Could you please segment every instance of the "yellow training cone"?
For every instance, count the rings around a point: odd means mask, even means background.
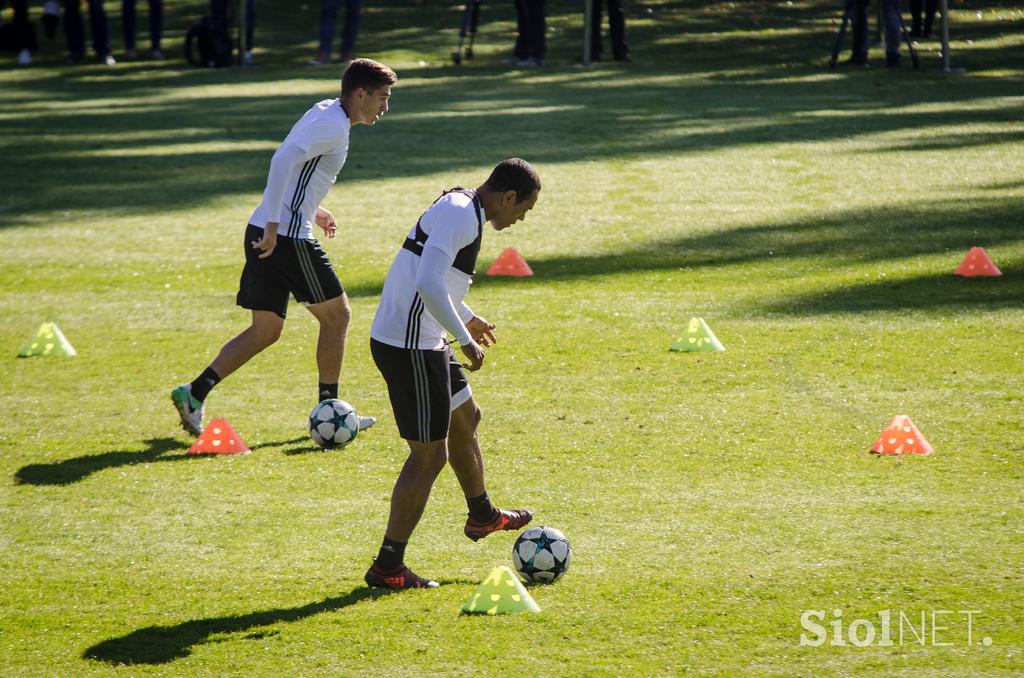
[[[541,612],[539,607],[509,567],[505,566],[498,566],[491,571],[487,578],[483,581],[463,607],[463,613],[496,615],[501,614],[515,614],[525,612]]]
[[[670,351],[693,352],[718,352],[726,350],[702,318],[696,317],[690,319],[684,332],[670,347]]]
[[[18,357],[58,355],[69,356],[75,356],[76,352],[55,323],[46,323],[42,324],[33,338],[23,346]]]

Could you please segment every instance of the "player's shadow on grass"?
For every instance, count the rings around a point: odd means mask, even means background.
[[[16,484],[39,485],[69,485],[83,480],[94,473],[107,469],[143,463],[165,462],[199,458],[199,456],[183,453],[167,454],[176,450],[188,450],[189,444],[174,438],[164,437],[145,440],[147,448],[140,451],[117,450],[98,454],[81,456],[50,463],[29,464],[19,469],[15,474]],[[260,443],[250,447],[254,450],[264,447],[271,447],[295,443],[305,438],[296,438],[290,440]]]
[[[208,642],[212,636],[231,633],[240,633],[256,628],[284,622],[293,622],[324,612],[333,612],[366,600],[373,600],[395,592],[384,589],[375,589],[359,586],[343,596],[333,597],[298,607],[260,611],[242,615],[225,616],[194,620],[171,626],[151,626],[134,631],[124,636],[103,641],[87,649],[83,654],[83,658],[114,664],[134,665],[139,664],[164,664],[189,656],[193,647]],[[476,583],[462,580],[442,580],[442,585],[454,583]],[[262,638],[268,633],[249,633],[245,638]]]

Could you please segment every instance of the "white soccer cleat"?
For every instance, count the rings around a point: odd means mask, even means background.
[[[182,428],[189,433],[197,436],[201,434],[203,430],[202,422],[204,410],[204,404],[192,397],[190,384],[185,384],[173,389],[171,396],[172,400],[180,416]]]
[[[363,416],[361,415],[357,417],[359,421],[358,426],[358,430],[361,431],[365,430],[375,425],[377,421],[375,417],[369,416]]]

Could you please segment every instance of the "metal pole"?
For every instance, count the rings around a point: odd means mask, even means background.
[[[943,64],[943,71],[947,73],[951,72],[950,60],[949,41],[948,10],[948,0],[942,0],[941,4],[942,18],[941,37]]]
[[[593,14],[593,0],[583,0],[584,4],[584,24],[583,47],[583,52],[581,60],[581,65],[586,66],[591,65],[591,26]]]

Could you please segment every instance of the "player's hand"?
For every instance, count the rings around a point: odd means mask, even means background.
[[[478,316],[475,316],[466,323],[466,327],[474,341],[485,347],[489,347],[496,343],[496,337],[493,332],[495,325]]]
[[[315,222],[324,232],[327,238],[331,238],[335,237],[337,228],[337,223],[332,213],[322,207],[318,207],[315,218]]]
[[[475,341],[471,340],[469,344],[459,345],[462,352],[470,362],[468,364],[462,363],[463,367],[470,371],[475,371],[479,370],[483,363],[484,359],[484,351]]]
[[[268,222],[265,228],[263,237],[258,241],[252,241],[252,248],[262,251],[257,258],[262,259],[270,257],[276,247],[277,241],[277,230],[278,224],[274,222]]]

